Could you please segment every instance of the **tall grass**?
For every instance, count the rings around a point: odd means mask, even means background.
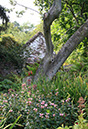
[[[64,72],[60,73],[62,72],[58,72],[55,77],[54,77],[52,81],[46,81],[46,79],[44,78],[40,79],[36,84],[37,85],[37,89],[39,90],[41,94],[45,94],[46,95],[50,92],[54,92],[56,88],[57,90],[58,88],[59,94],[60,99],[65,99],[68,95],[73,99],[74,103],[78,103],[77,102],[80,96],[81,98],[81,96],[86,99],[87,99],[88,102],[88,82],[87,77],[83,76],[81,78],[80,74],[79,76],[76,76],[74,73],[72,74]]]

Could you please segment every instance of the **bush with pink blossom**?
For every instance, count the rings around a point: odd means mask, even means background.
[[[7,93],[1,93],[0,96],[0,121],[3,121],[4,116],[6,119],[5,126],[9,124],[14,122],[18,117],[18,116],[22,115],[18,122],[18,125],[15,125],[14,128],[17,129],[23,129],[21,128],[28,129],[44,129],[48,128],[51,129],[55,129],[63,125],[66,126],[73,126],[78,117],[77,112],[78,114],[78,107],[79,109],[75,96],[75,92],[76,90],[78,94],[76,94],[77,98],[78,98],[80,94],[81,97],[81,90],[78,92],[79,85],[73,88],[70,85],[70,82],[62,82],[61,83],[60,79],[58,84],[56,81],[51,82],[47,82],[44,80],[39,80],[41,81],[34,84],[31,83],[31,84],[27,86],[24,82],[24,84],[22,84],[20,91],[16,91],[12,89],[9,89]],[[86,98],[87,89],[85,90],[86,86],[87,87],[85,83],[85,88],[82,82],[81,83],[81,87],[82,89],[84,87],[85,93],[84,95],[83,93],[87,103],[87,96]],[[84,117],[87,119],[87,105],[85,102],[85,115]],[[19,124],[23,125],[23,127],[20,127]],[[71,82],[73,84],[75,83],[73,82]],[[77,84],[79,83],[77,83],[75,82]],[[9,111],[9,115],[8,113]]]

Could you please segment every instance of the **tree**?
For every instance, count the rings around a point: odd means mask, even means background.
[[[0,31],[4,29],[6,29],[4,28],[7,27],[7,23],[9,22],[9,19],[7,15],[6,16],[6,12],[5,8],[0,5],[0,18],[2,21],[3,26],[5,23],[5,25],[6,26],[4,27],[0,26]]]
[[[34,78],[34,80],[38,79],[40,74],[45,75],[46,75],[46,79],[52,79],[53,77],[61,66],[65,61],[68,57],[82,40],[87,36],[88,36],[88,18],[86,21],[83,25],[81,25],[79,29],[73,34],[63,46],[56,56],[54,58],[53,55],[53,46],[51,38],[51,32],[50,27],[53,21],[58,18],[60,14],[62,9],[61,6],[61,0],[54,0],[54,1],[48,12],[44,14],[43,21],[44,21],[43,26],[44,30],[44,34],[46,42],[47,49],[46,54],[41,64],[40,65],[39,69],[38,69],[36,74]],[[76,18],[77,17],[74,17],[77,24],[79,24]]]
[[[6,14],[5,8],[0,5],[0,18],[2,19],[2,23],[7,25],[7,24],[9,20],[8,16]]]

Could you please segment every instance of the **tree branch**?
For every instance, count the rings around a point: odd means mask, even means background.
[[[43,17],[44,22],[43,25],[44,31],[45,41],[46,39],[47,53],[45,53],[49,56],[52,56],[53,52],[53,46],[51,38],[51,35],[50,26],[55,19],[59,17],[59,15],[61,12],[61,0],[54,0],[53,4],[48,12],[44,14],[44,19]]]
[[[72,14],[76,21],[77,25],[79,25],[78,19],[76,18],[73,8],[71,3],[70,5],[68,1],[64,1],[67,3],[67,6],[70,10]],[[69,5],[69,6],[68,7],[68,5]]]
[[[72,35],[66,43],[66,44],[63,45],[63,46],[54,59],[54,61],[49,65],[47,69],[47,73],[45,73],[49,79],[53,79],[52,78],[56,73],[58,70],[68,57],[78,45],[79,43],[80,45],[80,43],[84,38],[88,36],[88,18],[85,23]]]
[[[81,17],[83,17],[83,13],[85,1],[84,1],[82,5],[81,12]]]
[[[41,14],[39,12],[34,9],[31,8],[18,3],[15,3],[18,5],[31,10],[39,14]]]

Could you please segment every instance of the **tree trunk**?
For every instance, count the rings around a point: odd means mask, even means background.
[[[53,55],[53,47],[51,37],[50,26],[54,20],[55,18],[56,20],[57,16],[58,18],[61,11],[61,0],[54,0],[54,2],[52,6],[48,12],[44,14],[44,34],[46,42],[47,50],[46,54],[38,69],[34,78],[35,81],[40,77],[45,75],[47,80],[48,79],[51,80],[56,73],[68,57],[82,40],[87,36],[88,36],[88,18],[87,21],[75,32],[63,46],[56,56],[54,58]]]

